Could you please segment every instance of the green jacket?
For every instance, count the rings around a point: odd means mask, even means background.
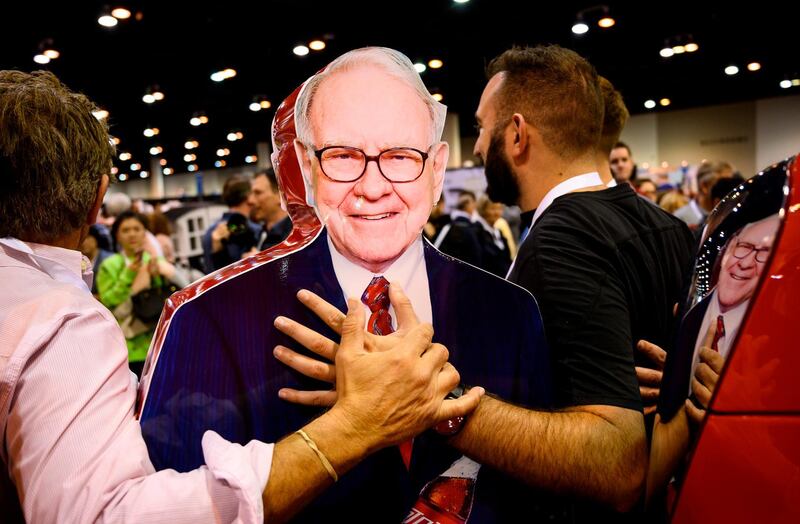
[[[129,269],[126,265],[125,257],[121,254],[115,254],[102,261],[96,280],[100,301],[107,307],[112,310],[129,298],[132,284],[136,276],[136,271]],[[126,340],[129,354],[129,362],[141,362],[145,360],[154,331],[154,327],[147,332]],[[151,257],[146,251],[142,259],[142,265],[148,264]],[[151,284],[155,286],[161,285],[161,277],[152,278]]]

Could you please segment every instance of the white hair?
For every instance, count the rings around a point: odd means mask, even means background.
[[[339,72],[350,70],[367,65],[377,66],[413,89],[427,107],[431,117],[431,135],[433,143],[440,141],[443,133],[447,109],[445,105],[434,99],[424,84],[409,58],[398,51],[383,47],[365,47],[345,53],[333,61],[321,72],[311,77],[304,85],[297,99],[295,109],[295,121],[297,137],[306,147],[313,145],[313,139],[310,122],[310,110],[314,96],[325,79]]]

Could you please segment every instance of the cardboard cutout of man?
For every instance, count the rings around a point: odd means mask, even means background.
[[[324,385],[295,373],[273,358],[273,349],[279,344],[304,353],[299,345],[272,326],[277,315],[288,317],[335,340],[337,336],[295,298],[299,288],[309,289],[344,311],[346,296],[360,297],[374,308],[376,279],[402,285],[421,321],[433,323],[434,341],[445,345],[464,383],[484,386],[507,399],[528,406],[550,406],[550,364],[538,309],[532,296],[522,288],[442,254],[422,240],[421,231],[435,202],[440,198],[449,148],[440,140],[446,109],[432,98],[406,56],[386,48],[365,48],[346,53],[304,84],[294,105],[291,96],[279,109],[272,129],[277,153],[276,170],[295,229],[285,243],[209,276],[172,299],[161,319],[140,391],[142,429],[155,467],[184,471],[203,464],[198,442],[204,431],[212,429],[231,441],[245,443],[251,439],[274,440],[294,431],[319,411],[281,401],[277,393],[280,388],[323,389]],[[298,518],[302,521],[343,520],[401,521],[406,516],[421,488],[461,455],[430,431],[414,439],[408,467],[397,447],[380,451],[362,463]],[[481,522],[501,519],[504,497],[514,496],[507,477],[481,470],[492,481],[479,481],[472,516]],[[369,309],[366,323],[377,331],[397,328],[392,307]],[[303,196],[326,228],[322,229],[298,198]],[[292,146],[291,107],[295,108],[297,138]],[[294,176],[299,163],[303,173],[304,192]]]

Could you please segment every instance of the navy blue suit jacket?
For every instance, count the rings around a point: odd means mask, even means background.
[[[204,464],[200,437],[210,428],[232,442],[247,443],[252,438],[271,443],[296,430],[321,413],[319,409],[294,405],[278,399],[278,388],[323,389],[330,387],[299,375],[274,359],[271,351],[278,343],[309,354],[272,325],[276,316],[283,314],[337,341],[339,337],[295,298],[300,288],[310,289],[344,311],[347,305],[334,272],[324,229],[316,240],[300,250],[236,276],[186,302],[174,313],[155,365],[141,417],[142,430],[155,468],[188,471]],[[434,341],[444,344],[464,383],[484,386],[488,391],[519,404],[534,407],[547,407],[551,404],[550,363],[538,306],[525,289],[446,256],[425,242],[424,247],[433,313]],[[295,520],[308,522],[345,521],[402,522],[424,484],[438,475],[461,455],[430,430],[415,439],[410,472],[404,466],[396,446],[372,455],[347,474]],[[491,483],[479,477],[471,522],[489,522],[501,519],[496,509],[513,510],[502,499],[515,493],[509,478],[483,468],[480,474],[492,477]]]

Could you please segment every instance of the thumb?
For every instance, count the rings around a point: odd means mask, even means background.
[[[703,347],[710,348],[713,342],[716,333],[717,327],[717,323],[714,321],[712,321],[701,345]]]
[[[342,325],[342,333],[340,346],[337,354],[363,351],[364,343],[364,312],[361,303],[355,299],[349,298],[347,302],[348,306],[348,311]]]

